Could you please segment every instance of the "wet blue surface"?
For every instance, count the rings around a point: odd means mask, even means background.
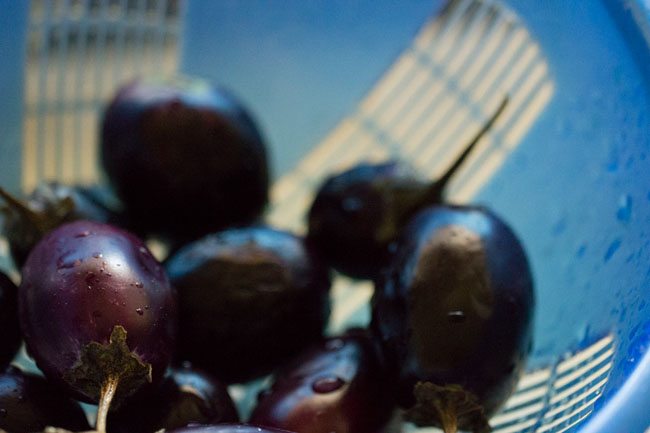
[[[617,3],[547,1],[542,9],[536,1],[523,0],[511,3],[544,51],[555,83],[555,94],[547,109],[497,176],[484,188],[479,197],[507,216],[528,247],[536,277],[538,296],[534,366],[545,365],[564,353],[584,347],[611,331],[616,337],[617,350],[611,375],[600,404],[607,404],[647,354],[650,331],[650,95],[643,65],[649,53],[640,51],[641,43],[630,43],[630,33],[621,32],[621,23],[610,11]],[[648,374],[637,386],[650,388],[650,378]]]
[[[23,109],[24,53],[26,46],[26,30],[27,26],[28,2],[0,1],[0,59],[4,59],[0,63],[0,95],[2,95],[2,104],[0,104],[0,159],[2,166],[0,173],[0,183],[4,188],[14,192],[19,190],[21,178],[20,173],[21,166],[22,124]]]

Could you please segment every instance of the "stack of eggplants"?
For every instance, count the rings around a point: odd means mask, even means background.
[[[135,80],[119,89],[101,117],[100,162],[109,185],[92,187],[46,182],[22,199],[1,189],[4,233],[20,277],[20,285],[0,273],[0,387],[0,432],[88,431],[88,421],[77,401],[96,405],[94,430],[101,433],[210,432],[382,433],[399,430],[402,418],[421,426],[439,426],[445,431],[490,431],[488,420],[512,393],[530,350],[534,298],[531,272],[524,249],[512,229],[495,212],[477,205],[450,205],[443,200],[446,185],[507,106],[506,98],[439,180],[422,179],[400,161],[358,165],[324,180],[307,215],[308,231],[304,236],[264,224],[270,173],[264,137],[248,109],[230,92],[203,80],[185,77],[168,80]],[[325,335],[331,309],[330,288],[334,271],[356,278],[372,279],[375,285],[370,326],[334,335]],[[270,374],[270,385],[261,392],[250,417],[242,425],[238,406],[229,393],[229,385],[262,378]],[[42,375],[27,373],[9,365],[22,343]],[[156,259],[147,246],[148,239],[163,240],[170,254]]]

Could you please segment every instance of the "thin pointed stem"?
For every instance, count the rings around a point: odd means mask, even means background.
[[[460,168],[477,144],[492,127],[503,112],[508,103],[509,99],[506,95],[497,109],[470,142],[466,146],[464,150],[460,155],[441,177],[434,183],[434,188],[438,191],[442,191],[458,169]]]
[[[111,402],[116,392],[119,382],[119,378],[114,376],[109,376],[102,387],[97,413],[95,429],[97,433],[106,433],[106,422]]]

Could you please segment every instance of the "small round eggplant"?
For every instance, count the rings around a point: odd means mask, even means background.
[[[240,101],[227,91],[208,82],[194,78],[177,78],[165,80],[136,80],[120,88],[103,115],[101,135],[101,163],[138,234],[140,230],[166,238],[176,244],[228,227],[244,225],[254,222],[261,216],[268,200],[269,174],[266,145],[252,117]]]
[[[376,346],[368,334],[360,330],[338,337],[331,337],[303,352],[275,375],[275,381],[270,389],[261,393],[259,401],[251,416],[250,423],[258,425],[287,429],[300,433],[378,433],[387,425],[396,406],[394,397]]]
[[[78,402],[61,395],[60,390],[40,376],[26,373],[12,366],[4,373],[0,375],[0,429],[10,433],[30,433],[42,431],[49,426],[67,429],[76,432],[89,430],[88,422],[85,414]]]
[[[186,426],[190,424],[206,424],[239,422],[239,417],[235,405],[229,394],[225,385],[206,373],[193,368],[186,364],[182,367],[172,369],[163,381],[160,386],[141,395],[135,396],[128,401],[117,411],[110,413],[108,419],[108,433],[153,433],[162,429],[169,430]]]
[[[126,397],[148,383],[159,383],[172,358],[177,328],[175,295],[164,270],[141,241],[129,233],[110,225],[87,221],[77,221],[60,226],[44,236],[31,252],[23,268],[18,300],[21,327],[28,351],[48,379],[85,401],[99,403],[97,428],[101,433],[105,432],[105,417],[112,399],[115,407]]]
[[[523,369],[532,344],[532,322],[534,310],[533,281],[529,264],[521,243],[506,223],[493,212],[478,206],[437,206],[422,211],[404,230],[391,266],[377,283],[373,299],[371,328],[381,343],[385,354],[396,373],[399,404],[406,409],[410,419],[420,425],[438,425],[451,432],[455,427],[472,431],[487,431],[487,420],[512,393]]]
[[[329,289],[331,284],[329,271],[305,245],[302,239],[288,232],[262,226],[226,230],[203,238],[184,247],[166,261],[165,265],[171,281],[178,291],[180,338],[178,357],[208,371],[226,383],[241,382],[268,373],[308,345],[320,339],[330,313]]]

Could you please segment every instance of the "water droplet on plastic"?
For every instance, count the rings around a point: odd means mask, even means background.
[[[612,172],[616,172],[618,169],[619,165],[619,161],[616,155],[610,155],[610,159],[606,166],[607,171],[611,173]]]
[[[464,312],[459,310],[455,310],[453,311],[449,311],[447,314],[448,319],[450,323],[461,323],[465,321],[466,320],[466,316]]]
[[[632,213],[632,198],[626,194],[619,199],[619,206],[616,215],[618,220],[626,223],[630,221]]]
[[[96,258],[103,258],[103,254],[98,252],[97,252],[93,254],[93,257]]]
[[[140,315],[141,317],[144,313],[144,312],[142,308],[137,308],[136,311],[136,313]]]
[[[615,239],[609,246],[606,251],[604,256],[604,260],[605,262],[609,261],[616,252],[620,247],[621,245],[621,240],[619,239]]]
[[[143,288],[143,283],[141,282],[136,282],[135,285],[135,287],[139,288]]]
[[[312,388],[314,392],[323,394],[332,392],[337,390],[341,388],[345,383],[344,379],[334,376],[317,379],[314,383],[313,381]]]
[[[144,309],[145,307],[145,310],[149,310],[150,308],[150,306],[149,305],[145,305]]]
[[[75,235],[76,238],[81,238],[86,237],[90,235],[90,232],[88,231],[84,231]]]
[[[628,335],[628,340],[633,340],[636,336],[641,326],[641,324],[638,324],[632,328]]]

